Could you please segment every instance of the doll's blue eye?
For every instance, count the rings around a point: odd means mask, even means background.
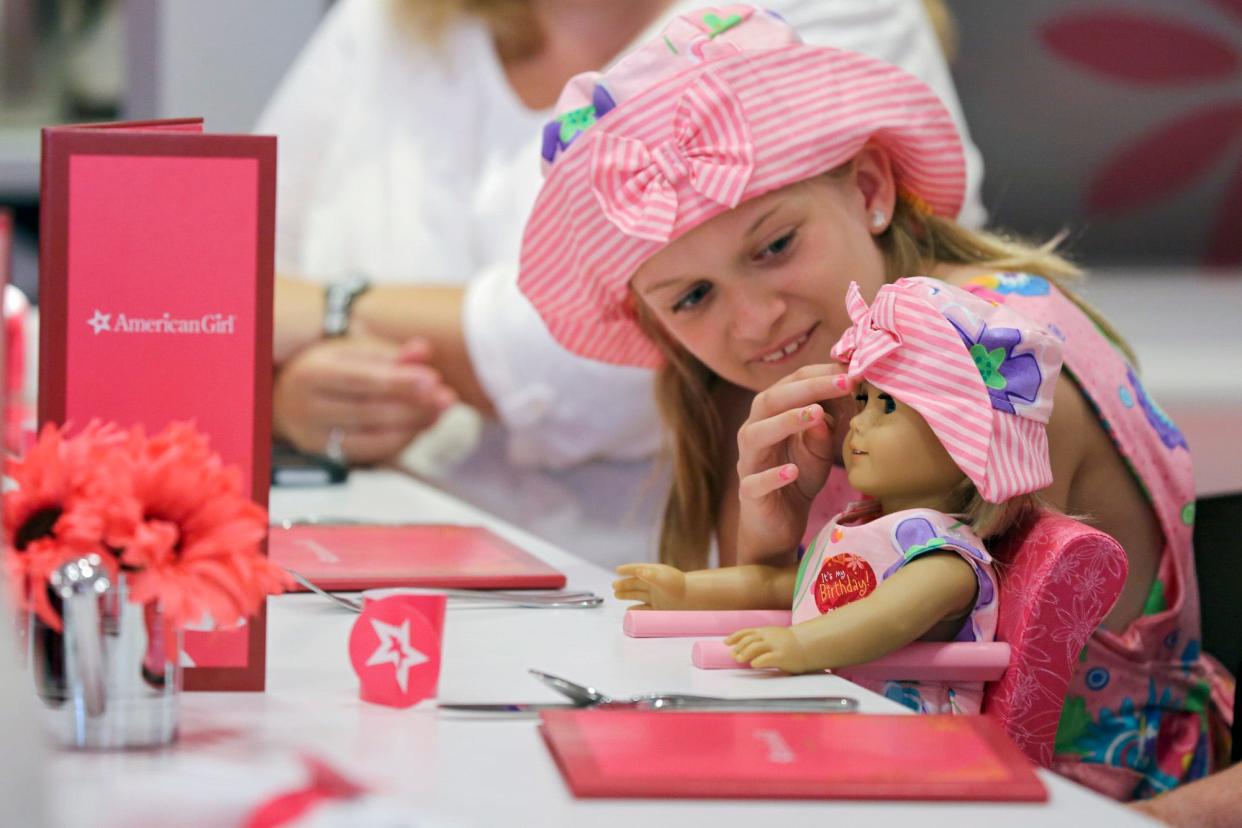
[[[880,394],[878,398],[884,401],[884,410],[886,414],[890,414],[896,412],[896,402],[889,394]]]

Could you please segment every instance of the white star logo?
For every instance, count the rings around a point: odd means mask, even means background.
[[[102,331],[110,331],[110,318],[111,314],[105,314],[96,309],[92,318],[86,321],[93,329],[96,336]]]
[[[428,661],[428,657],[410,645],[410,622],[408,618],[399,627],[371,618],[372,627],[380,641],[379,645],[366,661],[366,666],[373,666],[386,663],[394,664],[397,683],[403,693],[407,692],[409,668]]]

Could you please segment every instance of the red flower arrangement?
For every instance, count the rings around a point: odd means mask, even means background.
[[[16,487],[4,494],[6,565],[20,604],[28,607],[53,629],[60,630],[62,623],[45,587],[52,572],[66,561],[96,552],[112,575],[124,570],[130,583],[129,600],[139,604],[158,602],[171,628],[182,628],[209,615],[219,627],[229,627],[255,612],[266,595],[282,593],[290,584],[289,577],[259,552],[267,530],[266,512],[241,494],[240,475],[209,450],[207,438],[188,423],[175,423],[151,438],[138,426],[126,432],[112,425],[92,423],[78,435],[66,438],[64,431],[49,423],[23,458],[6,461],[6,473]]]

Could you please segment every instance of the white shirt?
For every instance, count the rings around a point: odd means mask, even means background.
[[[269,103],[256,131],[278,135],[277,272],[323,281],[357,269],[377,283],[465,284],[463,328],[472,363],[504,426],[483,427],[481,441],[464,459],[451,446],[479,429],[458,411],[417,444],[411,463],[449,490],[601,564],[650,557],[665,483],[650,467],[663,433],[652,398],[650,371],[606,365],[575,356],[557,345],[515,284],[522,226],[540,186],[540,133],[551,112],[526,109],[508,83],[484,25],[463,18],[432,47],[395,23],[385,1],[338,0]],[[919,0],[769,0],[765,5],[781,14],[807,41],[868,53],[919,75],[945,100],[965,136],[965,126],[942,54]],[[962,220],[981,224],[981,157],[967,137],[968,197]],[[702,5],[694,0],[676,3],[640,39],[650,38],[673,15]]]

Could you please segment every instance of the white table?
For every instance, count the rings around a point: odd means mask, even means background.
[[[359,702],[345,644],[354,616],[311,594],[276,597],[268,605],[268,692],[261,694],[184,694],[180,742],[168,750],[103,753],[59,751],[52,756],[50,789],[60,792],[52,805],[55,824],[68,826],[233,825],[261,799],[302,782],[296,753],[310,751],[425,818],[426,825],[652,826],[673,824],[753,827],[798,818],[826,825],[1017,826],[1038,825],[1151,825],[1146,819],[1050,773],[1042,773],[1052,799],[1045,805],[862,802],[574,800],[530,720],[474,720],[440,714],[428,703],[404,711]],[[620,632],[624,605],[609,599],[602,608],[586,610],[478,609],[450,602],[439,693],[445,700],[555,700],[555,695],[527,675],[527,667],[539,668],[619,694],[655,690],[727,695],[754,691],[757,682],[780,681],[780,695],[854,694],[865,712],[897,712],[905,709],[833,675],[777,677],[739,671],[700,671],[690,666],[687,640],[631,640]],[[481,523],[500,532],[567,573],[570,586],[609,595],[611,575],[394,471],[353,474],[349,485],[330,489],[274,491],[272,519],[317,515],[373,519]]]

